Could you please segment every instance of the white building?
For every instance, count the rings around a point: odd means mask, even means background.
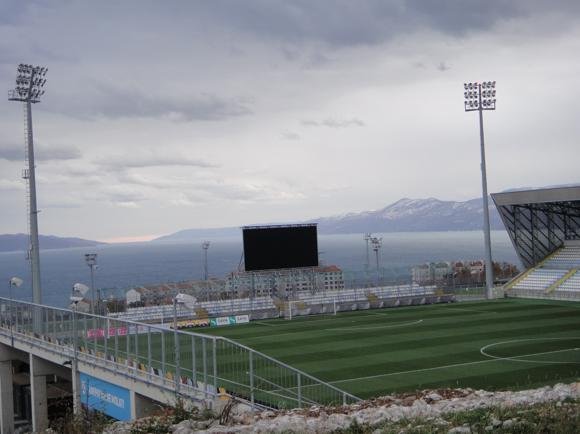
[[[446,279],[450,273],[453,273],[452,265],[448,262],[442,262],[434,263],[432,262],[419,265],[412,268],[412,276],[413,282],[418,283],[424,283],[429,282],[440,281]]]
[[[232,293],[234,297],[243,297],[252,293],[256,296],[266,296],[273,295],[284,296],[295,291],[320,291],[344,289],[344,278],[342,270],[334,265],[305,269],[293,269],[257,272],[249,272],[241,271],[231,273],[227,278],[225,284],[225,292]]]

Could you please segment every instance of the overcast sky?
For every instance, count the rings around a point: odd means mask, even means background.
[[[577,0],[471,0],[292,1],[255,0],[233,1],[38,1],[2,0],[0,7],[0,89],[13,89],[18,62],[48,66],[46,95],[33,107],[40,233],[104,240],[151,237],[184,229],[293,221],[380,208],[403,197],[467,200],[481,195],[480,152],[477,114],[463,112],[464,81],[497,80],[497,110],[484,113],[489,191],[495,192],[511,188],[575,183],[579,182],[580,4]],[[20,177],[24,164],[23,107],[6,99],[0,101],[0,233],[27,232],[25,186]]]

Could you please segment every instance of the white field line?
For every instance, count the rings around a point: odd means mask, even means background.
[[[576,364],[580,362],[570,361],[561,361],[517,360],[520,357],[526,357],[524,356],[516,356],[506,357],[496,356],[487,352],[489,348],[506,344],[517,343],[531,341],[543,341],[566,340],[580,340],[580,337],[555,337],[551,338],[534,338],[520,339],[498,342],[492,343],[485,346],[480,349],[480,353],[485,356],[493,359],[504,360],[510,360],[518,362],[552,364]],[[576,347],[577,348],[572,348],[560,350],[553,350],[554,353],[570,351],[580,351],[580,348]]]
[[[381,329],[399,327],[413,325],[422,323],[425,320],[421,319],[420,320],[408,322],[398,323],[389,325],[375,326],[353,326],[349,328],[343,327],[339,328],[335,328],[323,329],[326,331],[351,331],[368,330]]]
[[[441,369],[473,365],[494,362],[495,362],[507,359],[488,358],[488,359],[478,361],[446,365],[434,367],[388,373],[347,379],[328,382],[331,384],[336,384],[354,381],[357,381],[390,376],[412,373],[423,372]],[[525,357],[529,357],[533,356],[577,350],[574,348],[570,348],[570,349],[550,351],[516,356],[509,360]],[[514,360],[519,362],[521,360]]]
[[[308,319],[312,316],[299,317],[304,320],[297,319],[289,320],[285,322],[280,324],[270,324],[263,321],[253,321],[250,323],[265,325],[273,327],[281,327],[290,326],[294,327],[299,326],[309,326],[323,322],[333,321],[334,322],[339,321],[333,314],[333,318],[323,319]],[[376,316],[387,316],[392,314],[386,312],[384,313],[375,313],[362,315],[348,316],[342,318],[343,321],[360,318]],[[325,314],[326,317],[329,314]]]

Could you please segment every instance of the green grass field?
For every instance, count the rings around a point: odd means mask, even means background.
[[[283,319],[256,321],[249,324],[194,331],[227,337],[284,362],[362,398],[366,398],[398,391],[410,391],[427,388],[452,387],[468,387],[488,389],[522,389],[560,382],[578,381],[580,374],[580,303],[525,300],[519,299],[503,299],[489,302],[472,302],[349,312],[331,316],[299,317],[291,321]]]

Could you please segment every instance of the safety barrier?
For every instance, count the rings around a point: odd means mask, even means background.
[[[38,345],[49,346],[86,362],[97,364],[102,368],[124,375],[130,375],[139,381],[173,390],[177,395],[193,399],[214,399],[220,390],[256,406],[275,408],[287,408],[306,407],[313,405],[342,405],[360,401],[357,397],[264,354],[226,338],[170,329],[163,327],[24,302],[0,298],[0,333]]]

